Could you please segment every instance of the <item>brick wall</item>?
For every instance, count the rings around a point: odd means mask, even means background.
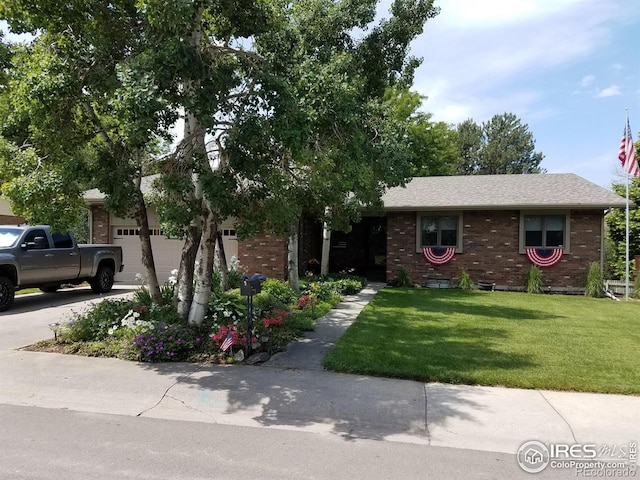
[[[110,243],[110,214],[101,206],[97,206],[93,205],[91,209],[92,228],[91,229],[92,235],[91,242],[97,244],[106,244]]]
[[[464,268],[474,281],[485,280],[494,281],[498,287],[519,290],[524,284],[530,263],[526,256],[519,253],[519,211],[468,211],[463,213],[463,252],[457,254],[451,262],[445,265],[434,266],[426,262],[420,253],[416,253],[416,212],[388,212],[387,235],[387,280],[394,279],[401,267],[407,268],[414,283],[424,283],[430,279],[456,279]],[[543,270],[543,279],[546,286],[559,289],[567,288],[572,289],[584,287],[590,262],[600,262],[602,211],[572,211],[570,217],[570,253],[566,253],[559,264]]]
[[[241,268],[245,270],[246,274],[251,275],[256,274],[265,275],[270,278],[285,279],[287,275],[287,247],[285,238],[270,234],[261,234],[245,240],[238,241],[238,256]]]
[[[9,225],[17,225],[23,223],[24,223],[24,219],[22,217],[18,217],[9,215],[0,215],[0,224]]]

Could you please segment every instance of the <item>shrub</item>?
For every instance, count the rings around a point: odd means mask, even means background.
[[[536,265],[531,265],[527,272],[527,275],[525,287],[525,291],[528,293],[539,294],[543,292],[544,285],[542,279],[542,273],[540,268]]]
[[[246,334],[245,336],[246,328],[243,326],[239,326],[230,324],[220,326],[215,334],[211,336],[211,341],[215,343],[219,349],[229,333],[231,334],[231,346],[237,345],[243,347],[246,345]],[[256,338],[252,336],[252,342],[257,342]]]
[[[405,288],[414,286],[413,285],[408,271],[405,267],[401,267],[398,272],[397,276],[389,283],[395,287]]]
[[[175,308],[170,304],[160,306],[154,303],[148,310],[147,319],[152,322],[157,324],[162,322],[170,324],[174,324],[181,323],[181,319],[178,314]]]
[[[178,324],[168,324],[163,322],[156,325],[151,331],[138,334],[131,342],[126,349],[124,354],[125,358],[146,362],[176,361],[185,360],[195,349],[201,345],[202,340],[195,331],[186,326]]]
[[[285,281],[274,279],[267,279],[262,284],[262,292],[270,294],[285,305],[289,305],[294,303],[298,300],[298,295]]]
[[[471,279],[469,273],[464,269],[460,272],[460,276],[458,282],[458,288],[462,289],[463,290],[471,290],[475,289],[475,286]]]
[[[240,265],[238,258],[233,255],[229,263],[228,276],[228,280],[229,288],[232,289],[239,288],[242,280],[242,276],[244,272]]]
[[[237,294],[229,292],[224,292],[217,294],[211,294],[209,301],[208,310],[205,319],[205,324],[209,326],[215,331],[220,325],[238,322],[244,318],[246,309],[245,304],[245,299]]]
[[[332,282],[335,286],[336,292],[341,295],[352,295],[358,293],[363,287],[362,283],[358,280],[351,278],[344,278]]]
[[[604,293],[602,271],[599,262],[592,262],[589,267],[585,291],[585,295],[591,297],[600,298],[604,297]]]
[[[301,293],[304,295],[313,295],[320,302],[327,302],[336,300],[339,300],[339,294],[337,293],[335,285],[331,282],[312,282],[303,286]]]
[[[122,299],[106,299],[82,313],[73,313],[71,319],[61,326],[60,333],[64,340],[72,342],[81,341],[97,341],[104,340],[109,334],[109,332],[120,327],[122,319],[126,317],[129,312],[133,308],[133,304],[130,300]]]
[[[286,304],[270,293],[266,292],[261,292],[253,296],[253,307],[254,317],[259,317],[268,313],[274,310],[284,309],[288,307]]]

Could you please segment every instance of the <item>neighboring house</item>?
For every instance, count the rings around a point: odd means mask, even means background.
[[[96,189],[85,192],[84,197],[90,206],[90,237],[92,243],[111,243],[122,247],[124,268],[123,272],[116,275],[116,282],[127,284],[138,284],[136,274],[144,274],[139,233],[135,220],[131,218],[121,218],[109,213],[104,207],[105,194]],[[168,279],[172,270],[178,269],[184,240],[167,238],[163,233],[153,205],[149,205],[148,210],[151,239],[158,280],[162,283]],[[219,226],[223,234],[223,239],[227,261],[238,254],[237,239],[232,222],[225,222]],[[143,194],[151,193],[153,180],[157,177],[152,176],[144,178],[141,187]]]
[[[545,284],[553,291],[579,291],[584,288],[590,262],[603,262],[604,216],[607,209],[626,205],[623,198],[574,174],[530,174],[524,175],[449,176],[415,178],[404,187],[391,188],[383,197],[384,211],[375,214],[365,212],[361,221],[349,233],[333,232],[331,243],[330,270],[351,272],[364,275],[373,280],[391,281],[403,267],[415,283],[424,284],[440,281],[454,281],[464,268],[475,282],[484,281],[498,289],[522,290],[528,269],[533,262],[542,265]],[[266,233],[238,243],[232,223],[221,226],[224,233],[227,257],[237,256],[246,273],[258,273],[277,278],[286,278],[286,239]],[[95,243],[115,243],[124,247],[125,270],[118,281],[133,281],[136,272],[141,272],[139,241],[133,220],[114,218],[101,207],[105,196],[93,190],[84,196],[92,205],[92,238]],[[301,273],[316,269],[321,256],[321,224],[306,218],[300,225],[299,256]],[[172,269],[178,266],[182,241],[165,239],[150,207],[150,225],[155,233],[153,240],[155,258],[161,280]],[[142,191],[149,187],[146,181]]]
[[[9,202],[5,199],[0,197],[0,224],[9,224],[13,225],[23,223],[25,220],[21,217],[14,216],[11,210]]]

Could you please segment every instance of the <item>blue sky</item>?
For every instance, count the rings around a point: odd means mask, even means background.
[[[628,108],[633,137],[636,142],[640,131],[640,0],[435,0],[442,12],[426,24],[425,31],[413,46],[413,54],[425,59],[416,74],[414,88],[427,97],[423,110],[433,113],[433,120],[456,124],[470,117],[480,123],[499,113],[512,112],[528,125],[536,140],[536,150],[546,154],[541,166],[551,173],[562,172],[576,173],[597,184],[609,188],[611,183],[622,179],[617,156],[625,120],[625,108]]]
[[[613,181],[623,181],[617,155],[628,107],[633,138],[637,141],[640,130],[640,0],[435,0],[442,13],[427,22],[424,32],[413,45],[413,55],[425,59],[416,74],[414,89],[428,97],[422,108],[433,114],[433,120],[455,124],[472,117],[479,124],[497,114],[512,112],[528,125],[536,141],[536,150],[546,155],[541,165],[549,172],[573,172],[608,189]],[[391,0],[383,0],[380,10],[386,10]]]

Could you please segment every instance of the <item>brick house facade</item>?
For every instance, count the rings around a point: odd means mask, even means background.
[[[238,242],[238,258],[242,267],[247,274],[257,274],[264,275],[270,278],[284,279],[287,275],[287,242],[285,238],[270,234],[262,234]]]
[[[483,281],[495,283],[497,289],[521,290],[525,283],[527,271],[532,264],[520,249],[520,211],[497,211],[479,210],[463,212],[462,248],[449,263],[442,265],[432,265],[424,259],[421,250],[416,248],[418,216],[415,212],[389,212],[387,216],[387,281],[395,278],[401,268],[406,268],[415,284],[425,284],[428,280],[441,279],[453,280],[459,277],[461,270],[466,270],[474,282]],[[568,216],[568,229],[570,237],[570,249],[564,253],[563,258],[557,265],[543,269],[543,277],[546,286],[555,291],[572,291],[584,288],[588,269],[591,262],[601,262],[602,256],[603,211],[593,210],[572,210]]]
[[[613,207],[624,208],[625,199],[574,174],[541,174],[537,175],[482,175],[415,178],[405,186],[390,189],[383,197],[384,214],[364,214],[362,221],[348,233],[333,232],[331,246],[330,271],[350,271],[373,280],[391,281],[402,267],[406,269],[414,283],[421,284],[440,279],[456,280],[464,268],[474,282],[487,281],[501,289],[522,290],[531,263],[524,248],[561,249],[563,253],[560,262],[543,270],[543,281],[546,287],[556,291],[575,291],[584,288],[588,269],[592,262],[603,262],[604,216],[606,210]],[[266,233],[249,239],[237,241],[237,256],[245,273],[283,279],[287,277],[287,244],[285,238]],[[300,224],[299,247],[299,274],[312,269],[310,261],[321,261],[321,225],[313,219],[305,218]],[[455,245],[455,257],[445,265],[433,265],[424,259],[422,249],[432,240],[424,241],[432,233],[426,226],[435,218],[446,218],[450,225],[443,229],[436,219],[438,240],[437,248]],[[108,243],[115,227],[98,194],[92,206],[92,243]],[[544,224],[538,231],[530,227],[532,221]],[[448,227],[450,237],[443,244],[441,236]],[[556,233],[555,242],[549,243],[547,235]]]

